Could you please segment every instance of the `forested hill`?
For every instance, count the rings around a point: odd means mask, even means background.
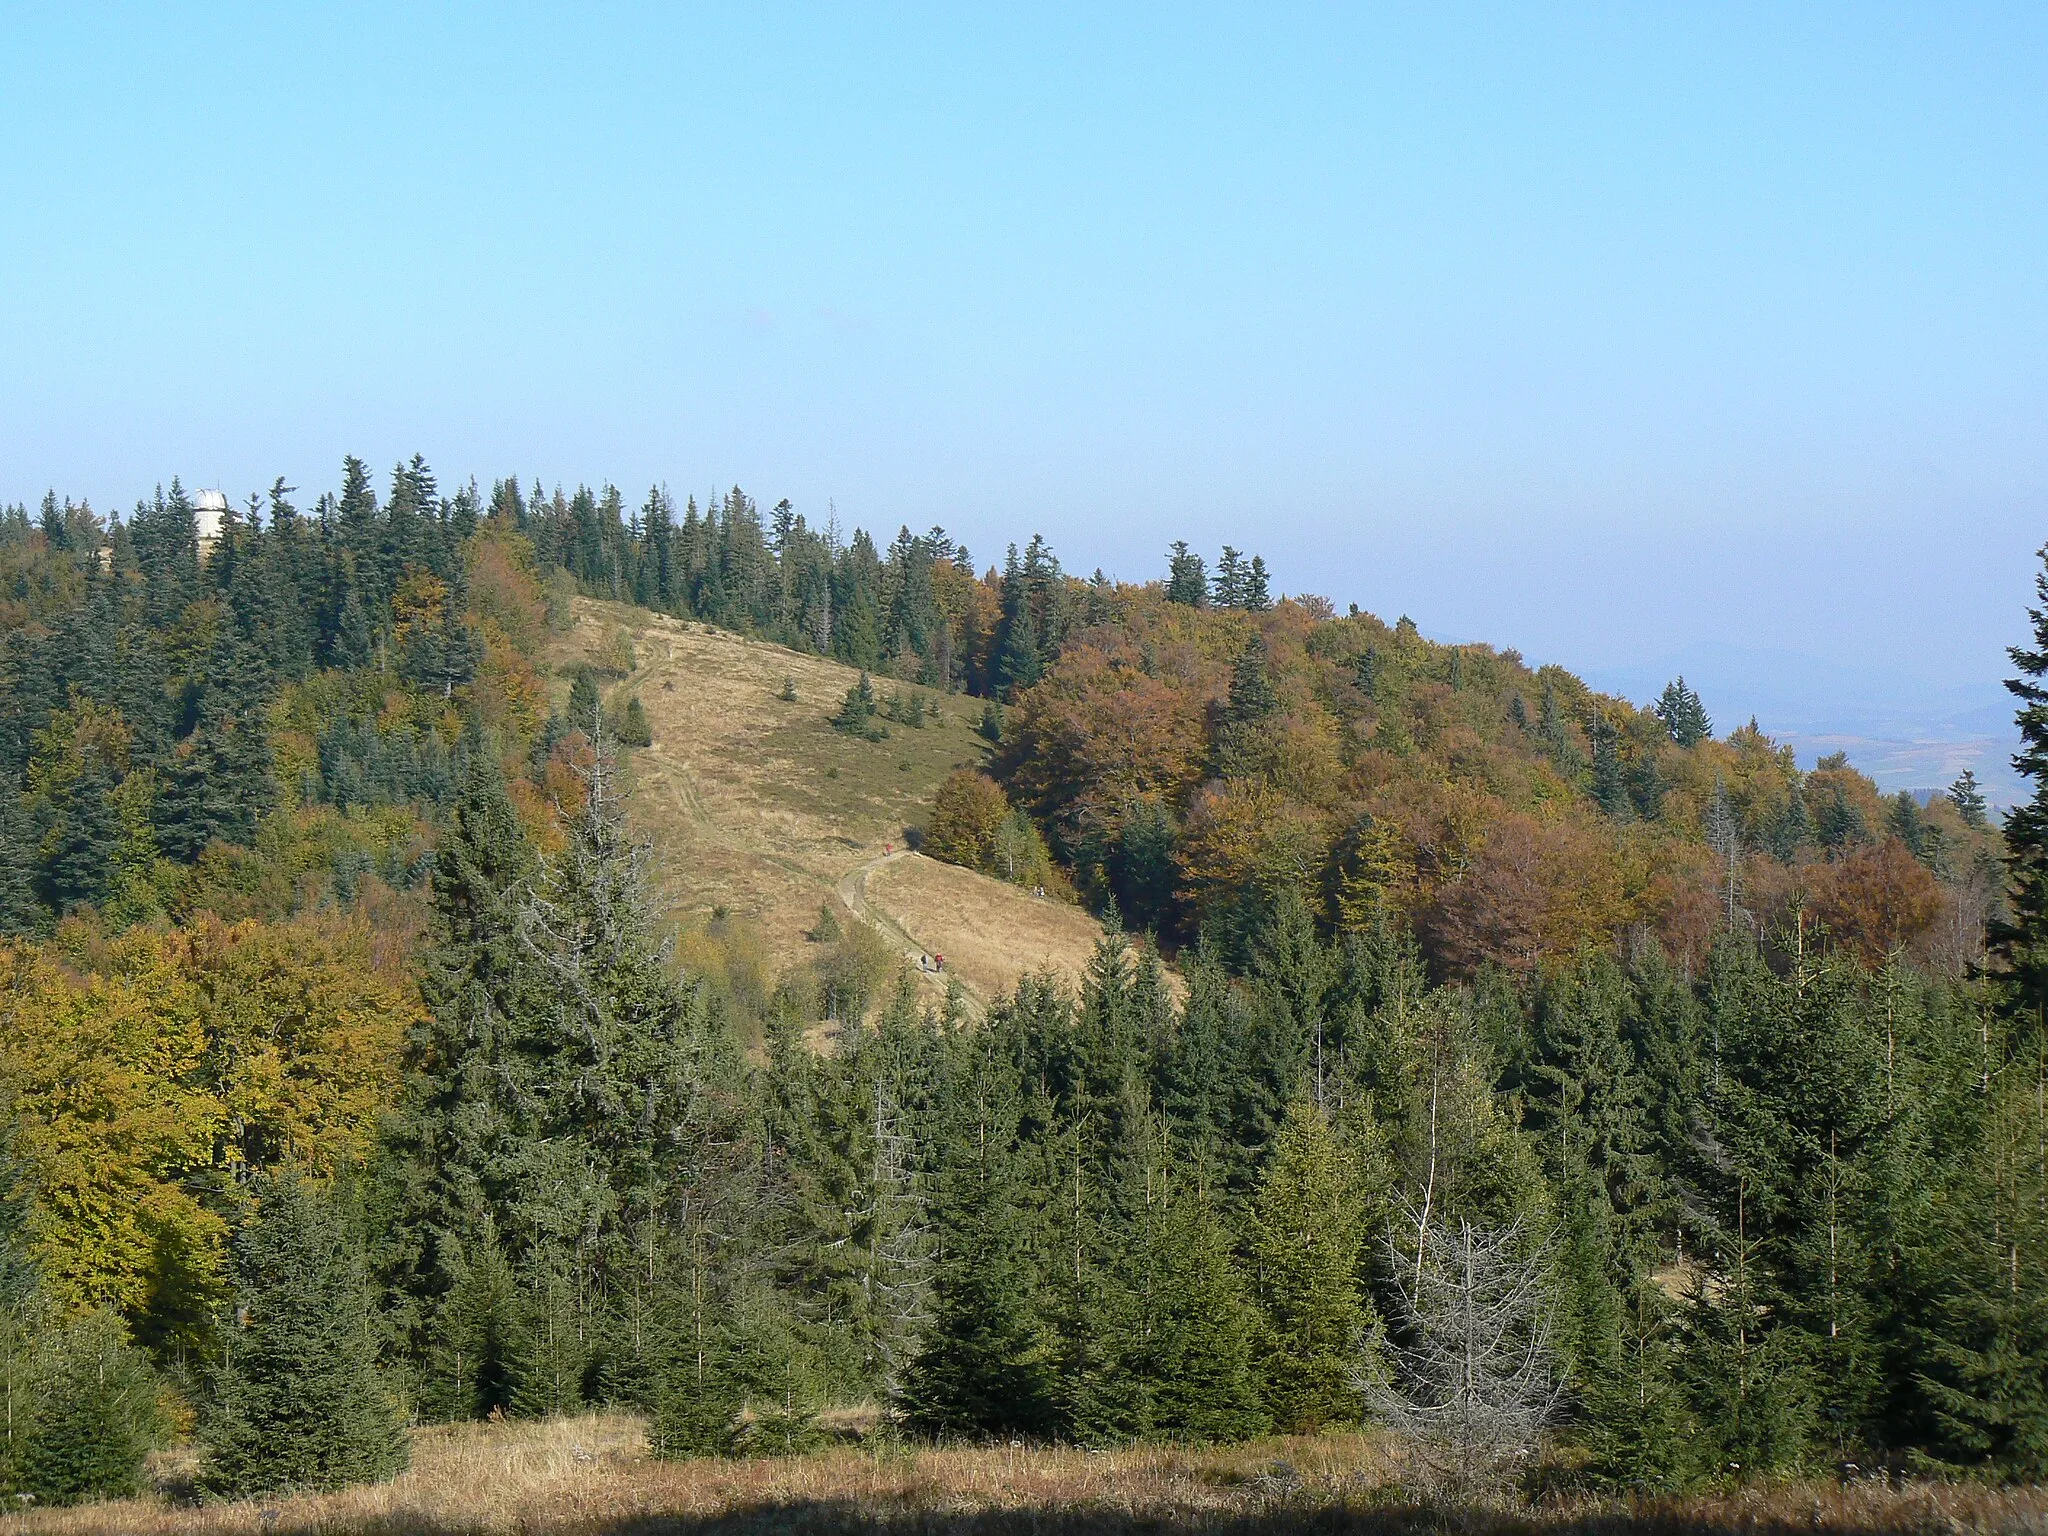
[[[1640,1490],[1735,1482],[1850,1463],[2024,1479],[2048,1477],[2048,791],[1995,828],[1968,778],[1924,807],[1832,761],[1806,772],[1751,725],[1720,733],[1678,679],[1648,712],[1486,645],[1452,646],[1315,597],[1276,598],[1259,559],[1170,549],[1153,584],[1071,577],[1038,538],[982,571],[945,532],[845,538],[733,491],[706,508],[499,484],[444,493],[417,457],[378,495],[360,462],[303,509],[286,486],[206,518],[176,483],[118,520],[57,498],[0,516],[0,1372],[0,1494],[71,1500],[134,1485],[148,1449],[190,1428],[200,1488],[231,1497],[386,1477],[405,1459],[405,1424],[617,1406],[646,1414],[660,1455],[782,1454],[817,1443],[835,1406],[915,1436],[1213,1441],[1366,1422],[1485,1497],[1518,1480]],[[731,913],[663,911],[624,807],[637,778],[697,814],[657,733],[690,718],[640,688],[684,690],[724,653],[754,704],[809,712],[731,772],[832,752],[814,819],[857,806],[888,857],[915,774],[934,788],[917,834],[946,886],[1102,925],[1085,977],[1028,974],[979,1000],[875,973],[866,912],[827,902],[781,975],[743,974],[720,956]],[[2027,772],[2048,783],[2048,579],[2032,650],[2015,651]],[[1463,1369],[1481,1316],[1503,1352],[1481,1381]]]
[[[1716,739],[1696,697],[1675,680],[1653,712],[1592,692],[1563,668],[1527,669],[1513,650],[1432,644],[1417,629],[1306,597],[1273,602],[1263,561],[1226,548],[1214,571],[1176,544],[1160,582],[1140,587],[1071,577],[1038,538],[982,574],[943,529],[877,542],[813,527],[784,501],[764,518],[737,488],[702,510],[653,491],[630,515],[617,489],[524,494],[517,479],[445,497],[417,458],[379,499],[361,462],[347,461],[340,491],[301,515],[281,485],[228,520],[203,563],[193,507],[177,486],[111,523],[55,497],[0,519],[0,769],[14,782],[0,815],[14,881],[0,895],[0,923],[32,932],[81,902],[128,919],[209,909],[270,915],[351,892],[364,872],[397,889],[415,884],[465,731],[478,726],[537,796],[557,740],[539,671],[549,613],[562,620],[572,588],[749,633],[907,682],[989,698],[1001,800],[957,784],[935,850],[988,869],[1009,806],[1025,809],[1089,904],[1178,946],[1204,934],[1236,951],[1275,901],[1299,901],[1330,930],[1357,930],[1381,913],[1412,927],[1442,974],[1468,976],[1489,961],[1522,970],[1634,930],[1696,964],[1723,922],[1851,946],[1868,961],[1900,949],[1953,972],[1968,964],[1998,903],[1997,840],[1968,778],[1925,807],[1904,793],[1887,799],[1838,758],[1807,772],[1751,725]],[[260,835],[278,846],[260,865],[271,894],[215,889],[257,878],[245,857]]]

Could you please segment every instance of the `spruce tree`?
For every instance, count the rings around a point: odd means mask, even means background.
[[[947,1160],[934,1195],[942,1251],[934,1277],[931,1326],[906,1376],[902,1402],[909,1422],[924,1433],[949,1437],[1050,1434],[1058,1421],[1051,1356],[1043,1332],[1031,1255],[1029,1211],[1015,1143],[1021,1107],[1018,1081],[997,1040],[976,1041],[955,1092],[952,1116],[941,1145]]]
[[[437,1309],[458,1281],[479,1279],[478,1264],[497,1252],[512,1206],[510,1171],[526,1129],[519,1082],[519,1040],[544,999],[523,913],[540,873],[538,858],[511,802],[494,750],[480,734],[464,745],[462,791],[442,833],[430,882],[435,928],[419,963],[420,990],[428,1013],[403,1043],[399,1094],[382,1142],[379,1170],[386,1219],[374,1245],[377,1269],[392,1288],[390,1324],[417,1353],[426,1350]],[[450,1377],[449,1412],[465,1413],[480,1379],[472,1356],[460,1369],[470,1385],[457,1391]]]
[[[565,716],[571,727],[591,736],[597,731],[601,715],[601,700],[595,675],[588,667],[577,670],[573,678]]]
[[[1191,607],[1205,607],[1208,600],[1208,579],[1202,557],[1191,552],[1185,541],[1175,541],[1169,549],[1169,572],[1166,593],[1167,601]]]
[[[1681,676],[1667,684],[1652,710],[1678,745],[1685,748],[1694,747],[1711,735],[1711,724],[1699,695],[1689,688]]]
[[[1191,1188],[1172,1196],[1156,1229],[1160,1261],[1152,1419],[1154,1431],[1169,1438],[1197,1442],[1232,1442],[1264,1433],[1271,1421],[1260,1385],[1258,1359],[1260,1321],[1235,1262],[1230,1234],[1208,1201]]]
[[[1626,772],[1620,756],[1618,729],[1603,716],[1596,718],[1587,730],[1592,747],[1592,795],[1607,815],[1621,817],[1631,810],[1632,804]]]
[[[1988,824],[1988,805],[1973,771],[1966,767],[1945,793],[1950,802],[1954,805],[1966,824],[1976,829],[1984,829]]]
[[[1251,1216],[1249,1240],[1255,1296],[1263,1312],[1264,1396],[1277,1427],[1289,1433],[1312,1433],[1326,1424],[1356,1419],[1360,1408],[1352,1372],[1374,1333],[1373,1313],[1358,1284],[1362,1235],[1358,1202],[1337,1140],[1322,1110],[1307,1096],[1298,1096],[1287,1106]]]
[[[539,891],[527,904],[525,936],[538,974],[539,1001],[519,1023],[506,1071],[520,1098],[520,1134],[501,1163],[510,1196],[505,1230],[533,1305],[537,1354],[545,1363],[524,1373],[552,1402],[567,1401],[571,1374],[559,1325],[587,1338],[589,1352],[573,1373],[580,1394],[585,1370],[621,1353],[601,1333],[598,1301],[616,1277],[668,1251],[709,1252],[714,1279],[725,1248],[745,1252],[750,1223],[761,1219],[760,1169],[766,1161],[745,1118],[741,1060],[729,1029],[706,1005],[703,991],[676,974],[647,883],[648,849],[627,831],[618,766],[603,740],[583,771],[584,801]]]
[[[2010,916],[1992,930],[1993,951],[2013,985],[2015,1005],[2041,1029],[2048,1018],[2048,545],[2040,553],[2043,568],[2035,577],[2037,605],[2028,609],[2033,643],[2008,649],[2018,674],[2005,685],[2020,702],[2015,717],[2022,744],[2012,763],[2033,788],[2028,799],[2008,812],[2003,828],[2010,885],[2007,900]]]
[[[1232,546],[1224,545],[1215,572],[1211,579],[1213,605],[1221,610],[1243,608],[1245,592],[1245,569],[1241,553]]]
[[[188,863],[216,839],[246,847],[253,843],[258,822],[278,798],[265,719],[272,686],[269,670],[253,642],[229,628],[209,651],[196,705],[194,727],[173,752],[156,808],[157,837],[166,855]]]
[[[5,770],[0,770],[0,939],[32,933],[41,923],[44,913],[35,891],[35,852],[32,833],[22,809],[20,797]]]
[[[478,1419],[513,1411],[519,1378],[519,1350],[522,1340],[519,1295],[511,1268],[488,1228],[464,1246],[460,1270],[436,1309],[421,1397],[441,1416],[452,1419]]]
[[[1008,701],[1037,681],[1042,674],[1044,664],[1030,575],[1019,561],[1018,552],[1012,544],[1001,583],[1001,612],[996,640],[992,692]]]
[[[406,1466],[410,1449],[402,1423],[378,1376],[365,1286],[345,1223],[331,1200],[289,1169],[266,1177],[258,1186],[255,1209],[234,1242],[235,1318],[225,1331],[202,1434],[209,1453],[199,1481],[207,1491],[232,1498],[387,1480]]]
[[[1266,565],[1261,556],[1253,554],[1245,570],[1243,588],[1242,605],[1247,612],[1258,613],[1269,611],[1273,605],[1269,590],[1269,577]]]
[[[841,733],[871,740],[881,739],[887,728],[879,723],[879,709],[871,676],[863,670],[854,684],[850,686],[831,722],[833,729]]]
[[[20,1450],[15,1481],[21,1492],[44,1504],[69,1504],[131,1495],[141,1490],[146,1456],[169,1437],[170,1425],[160,1398],[161,1388],[145,1354],[130,1341],[125,1325],[113,1314],[95,1311],[56,1329],[38,1376],[26,1433]]]
[[[622,745],[630,747],[646,747],[652,745],[653,740],[651,727],[642,702],[637,694],[629,698],[616,732],[617,738]]]
[[[656,1455],[673,1460],[726,1455],[736,1447],[746,1397],[730,1310],[723,1297],[712,1299],[699,1293],[687,1311],[705,1318],[709,1326],[680,1329],[672,1338],[659,1380],[657,1406],[650,1429],[650,1444]]]
[[[1224,777],[1251,777],[1263,771],[1273,758],[1272,723],[1281,706],[1271,678],[1269,654],[1263,637],[1255,632],[1233,664],[1231,683],[1211,757],[1217,774]]]

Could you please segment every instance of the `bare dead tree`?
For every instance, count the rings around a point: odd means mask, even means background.
[[[1509,1475],[1532,1455],[1561,1398],[1562,1386],[1553,1340],[1553,1307],[1547,1291],[1547,1254],[1543,1244],[1531,1244],[1523,1222],[1486,1230],[1465,1222],[1411,1220],[1405,1229],[1417,1233],[1418,1249],[1412,1265],[1391,1233],[1388,1250],[1396,1294],[1387,1352],[1374,1355],[1357,1373],[1357,1384],[1374,1413],[1408,1443],[1428,1492],[1463,1501],[1496,1497]]]

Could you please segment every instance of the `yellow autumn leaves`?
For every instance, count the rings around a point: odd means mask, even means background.
[[[45,946],[0,946],[0,1085],[10,1095],[36,1199],[39,1254],[56,1295],[72,1305],[109,1305],[175,1333],[219,1283],[228,1213],[252,1170],[288,1161],[325,1173],[359,1163],[395,1086],[398,1053],[419,1006],[408,985],[373,966],[368,927],[359,920],[325,915],[276,924],[205,917],[180,930],[135,930],[110,941],[86,933]]]

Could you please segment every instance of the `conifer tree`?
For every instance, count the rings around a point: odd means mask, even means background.
[[[1561,773],[1569,780],[1575,778],[1585,765],[1584,758],[1572,740],[1556,697],[1555,687],[1549,677],[1545,677],[1541,696],[1536,734]]]
[[[1205,607],[1208,601],[1208,578],[1202,557],[1191,552],[1185,541],[1176,541],[1169,548],[1169,570],[1166,594],[1168,601],[1191,607]]]
[[[935,1194],[941,1248],[934,1277],[931,1326],[906,1376],[902,1402],[911,1425],[937,1436],[1045,1435],[1058,1424],[1052,1363],[1042,1329],[1030,1248],[1029,1212],[1015,1145],[1021,1102],[1014,1070],[994,1038],[975,1043],[957,1088],[954,1114],[940,1143],[945,1161]]]
[[[111,1313],[96,1310],[55,1330],[36,1381],[34,1401],[20,1451],[15,1480],[21,1492],[47,1505],[129,1496],[141,1490],[146,1455],[168,1438],[170,1426],[160,1400],[160,1386],[146,1356],[130,1342],[126,1327]]]
[[[1973,771],[1966,767],[1945,793],[1967,825],[1978,830],[1988,826],[1988,805]]]
[[[225,1334],[202,1435],[210,1452],[200,1479],[207,1491],[237,1498],[294,1489],[326,1489],[388,1479],[406,1466],[410,1449],[400,1420],[379,1379],[361,1269],[339,1210],[297,1173],[286,1169],[259,1184],[255,1211],[235,1241],[236,1317]]]
[[[1014,545],[1002,581],[1002,611],[999,625],[993,682],[1000,698],[1011,700],[1041,677],[1044,663],[1036,614],[1033,608],[1031,579],[1019,563]]]
[[[590,735],[596,732],[601,713],[601,701],[595,674],[586,667],[575,672],[565,715],[571,727]]]
[[[113,798],[116,786],[103,761],[95,754],[88,756],[54,805],[55,824],[43,840],[37,881],[43,900],[60,915],[76,906],[101,901],[112,882],[121,829]]]
[[[1667,684],[1652,710],[1678,745],[1685,748],[1694,747],[1711,735],[1711,724],[1699,695],[1689,688],[1681,676]]]
[[[521,1318],[516,1281],[489,1225],[465,1244],[460,1256],[460,1269],[436,1308],[422,1390],[423,1403],[440,1415],[452,1419],[480,1419],[514,1410],[520,1377]]]
[[[1254,613],[1267,612],[1273,605],[1269,590],[1269,579],[1268,572],[1262,557],[1254,554],[1248,564],[1244,574],[1242,605],[1246,611]]]
[[[264,715],[270,695],[270,676],[253,643],[237,633],[224,633],[209,653],[192,731],[175,749],[158,802],[156,820],[160,845],[170,857],[188,862],[216,839],[245,846],[253,842],[259,817],[274,803],[277,794]]]
[[[1233,664],[1231,685],[1216,737],[1213,757],[1217,774],[1227,777],[1248,777],[1262,772],[1272,756],[1271,723],[1281,706],[1271,678],[1270,659],[1263,637],[1255,633]]]
[[[421,1352],[439,1304],[459,1282],[478,1283],[497,1247],[513,1195],[507,1176],[525,1127],[517,1085],[518,1042],[542,999],[523,914],[540,872],[537,856],[511,803],[495,753],[479,733],[465,742],[462,791],[440,840],[430,886],[435,918],[433,941],[420,960],[420,986],[428,1014],[404,1044],[398,1102],[386,1129],[380,1173],[388,1218],[377,1245],[378,1269],[393,1288],[391,1326]],[[462,1370],[473,1388],[481,1381],[473,1350]],[[451,1411],[461,1412],[472,1391],[452,1389]]]
[[[887,732],[879,722],[879,709],[871,677],[863,670],[855,683],[850,686],[831,722],[833,729],[841,733],[867,739],[878,739]]]
[[[1188,1189],[1167,1196],[1163,1215],[1154,1229],[1159,1261],[1152,1425],[1159,1435],[1195,1442],[1228,1442],[1263,1434],[1271,1422],[1259,1380],[1260,1320],[1235,1263],[1230,1234],[1208,1202],[1196,1191]]]
[[[1254,1293],[1263,1314],[1264,1397],[1278,1428],[1291,1433],[1312,1433],[1323,1425],[1357,1418],[1360,1405],[1353,1379],[1354,1366],[1371,1343],[1376,1322],[1358,1283],[1361,1242],[1358,1196],[1350,1186],[1340,1147],[1323,1112],[1305,1095],[1289,1104],[1251,1215],[1248,1245],[1252,1260]]]
[[[1411,1271],[1404,1255],[1392,1253],[1397,1340],[1392,1349],[1397,1372],[1360,1372],[1377,1411],[1419,1451],[1427,1480],[1436,1490],[1462,1502],[1497,1493],[1500,1484],[1532,1451],[1556,1409],[1559,1386],[1543,1257],[1529,1251],[1528,1236],[1516,1225],[1489,1231],[1463,1221],[1423,1223],[1418,1257]]]
[[[1211,579],[1213,605],[1220,609],[1237,609],[1244,607],[1245,593],[1245,566],[1240,552],[1232,546],[1224,545],[1215,572]]]
[[[2033,786],[2030,797],[2007,814],[2003,828],[2010,885],[2008,899],[2010,918],[1993,928],[1993,949],[2015,987],[2015,1005],[2033,1018],[2037,1029],[2048,1016],[2048,545],[2040,554],[2043,568],[2034,580],[2038,605],[2028,609],[2033,643],[2008,649],[2018,674],[2005,685],[2020,702],[2015,717],[2022,744],[2012,764]]]
[[[1592,747],[1592,795],[1602,810],[1611,816],[1624,816],[1632,807],[1626,772],[1620,756],[1618,730],[1606,717],[1597,717],[1587,731]]]
[[[641,700],[637,694],[629,698],[616,732],[617,738],[622,745],[633,747],[644,747],[652,745],[652,731]]]
[[[9,776],[0,770],[0,938],[29,934],[39,926],[44,912],[35,890],[36,854],[30,828],[22,812],[21,801]]]

